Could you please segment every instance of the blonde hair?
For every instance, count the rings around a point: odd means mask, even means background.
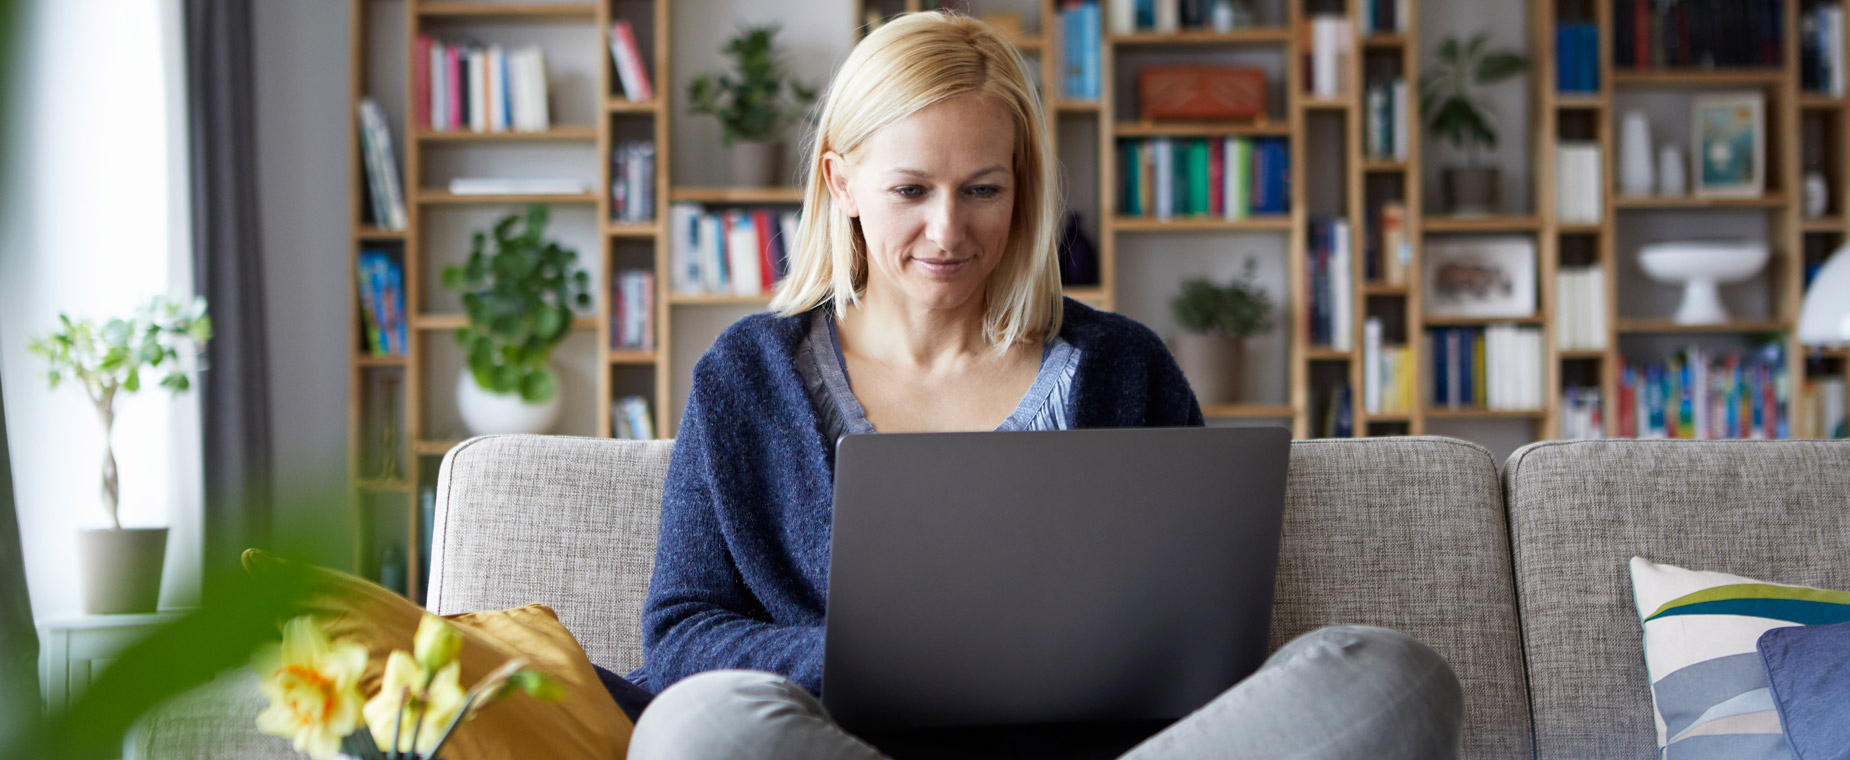
[[[993,97],[1012,115],[1016,132],[1013,166],[1016,187],[1010,233],[999,263],[985,284],[984,335],[1000,353],[1015,343],[1058,332],[1063,312],[1056,250],[1061,194],[1043,111],[1018,52],[992,28],[975,18],[939,11],[906,14],[883,25],[857,44],[830,84],[815,131],[806,152],[805,199],[787,277],[776,285],[770,308],[780,316],[794,316],[829,301],[838,315],[863,297],[868,275],[866,243],[857,222],[835,203],[824,179],[823,158],[829,151],[851,157],[874,132],[929,106],[970,92]]]

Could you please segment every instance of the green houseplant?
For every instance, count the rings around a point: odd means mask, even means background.
[[[442,286],[461,293],[467,323],[455,333],[467,360],[458,382],[458,403],[465,424],[476,433],[544,432],[558,415],[558,379],[550,364],[551,354],[568,334],[574,318],[573,306],[590,306],[589,274],[575,267],[577,253],[545,237],[550,212],[544,204],[530,204],[523,214],[511,214],[498,221],[489,233],[474,233],[470,255],[463,264],[445,267],[441,274]]]
[[[778,184],[777,159],[782,150],[781,136],[788,127],[800,121],[808,106],[815,101],[818,92],[788,76],[775,45],[776,25],[745,28],[729,41],[722,52],[733,61],[734,73],[703,74],[695,78],[689,85],[690,113],[716,117],[721,128],[722,144],[731,149],[735,184],[749,186],[768,186]]]
[[[1202,278],[1188,279],[1170,302],[1173,319],[1185,332],[1173,341],[1175,356],[1202,405],[1238,403],[1245,338],[1270,330],[1274,326],[1273,303],[1269,294],[1255,282],[1257,265],[1255,260],[1248,256],[1241,273],[1224,286]]]
[[[1499,170],[1481,163],[1482,151],[1497,147],[1497,126],[1488,104],[1477,88],[1500,83],[1527,69],[1528,59],[1513,50],[1486,50],[1490,35],[1482,31],[1463,43],[1453,36],[1441,41],[1437,62],[1426,70],[1421,81],[1421,109],[1430,132],[1467,156],[1465,168],[1449,167],[1442,171],[1442,190],[1447,209],[1454,214],[1493,213],[1498,207]]]
[[[144,374],[162,373],[157,383],[177,396],[189,390],[193,371],[205,369],[199,353],[211,336],[212,328],[203,296],[180,302],[157,295],[138,308],[130,319],[111,318],[101,324],[59,314],[59,329],[30,341],[27,351],[45,361],[45,379],[52,389],[68,381],[83,388],[104,428],[101,498],[110,528],[79,531],[79,549],[86,613],[153,612],[157,606],[167,528],[122,529],[119,514],[119,479],[111,441],[118,397],[140,391]],[[193,354],[193,368],[186,367],[181,349]]]

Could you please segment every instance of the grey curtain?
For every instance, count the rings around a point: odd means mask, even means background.
[[[256,181],[252,11],[250,0],[185,0],[185,10],[193,249],[196,292],[207,297],[216,334],[205,352],[208,369],[200,375],[204,480],[204,592],[209,598],[224,578],[235,577],[242,550],[268,544],[271,514],[272,455],[267,370],[267,354]]]
[[[0,748],[11,746],[38,721],[41,708],[40,686],[37,677],[39,648],[27,589],[11,474],[2,389],[0,389]]]

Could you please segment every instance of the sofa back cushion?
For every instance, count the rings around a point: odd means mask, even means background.
[[[1642,758],[1658,756],[1651,696],[1628,569],[1632,555],[1697,570],[1731,573],[1775,583],[1850,590],[1850,507],[1850,441],[1723,441],[1605,440],[1543,442],[1518,449],[1503,466],[1524,647],[1528,665],[1537,752],[1539,758]]]
[[[1445,437],[1399,437],[1395,438],[1310,440],[1293,442],[1271,639],[1274,649],[1296,636],[1329,624],[1365,624],[1393,628],[1419,639],[1444,656],[1461,681],[1465,701],[1464,756],[1470,758],[1530,758],[1532,745],[1505,520],[1494,458],[1484,447]]]
[[[560,436],[498,435],[473,438],[448,451],[440,467],[427,607],[439,614],[509,608],[536,602],[550,606],[595,663],[621,674],[641,665],[640,616],[654,560],[662,490],[673,441],[632,441]]]

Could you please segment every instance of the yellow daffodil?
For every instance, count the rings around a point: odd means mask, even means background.
[[[460,663],[453,661],[434,672],[426,685],[427,672],[411,654],[400,650],[392,652],[387,661],[381,690],[363,709],[365,720],[380,750],[411,752],[428,755],[440,742],[451,722],[464,707],[466,695],[460,684]],[[398,738],[397,747],[392,746],[395,732]]]
[[[451,624],[439,617],[426,613],[422,618],[414,638],[413,656],[421,666],[433,671],[451,663],[456,659],[462,646],[462,638]]]
[[[284,627],[282,642],[262,645],[253,657],[253,665],[261,677],[259,688],[271,705],[256,718],[261,733],[292,739],[295,750],[318,760],[328,760],[337,754],[342,739],[357,728],[361,715],[362,696],[357,685],[368,658],[365,648],[355,643],[331,644],[312,618],[305,616],[290,620]]]

